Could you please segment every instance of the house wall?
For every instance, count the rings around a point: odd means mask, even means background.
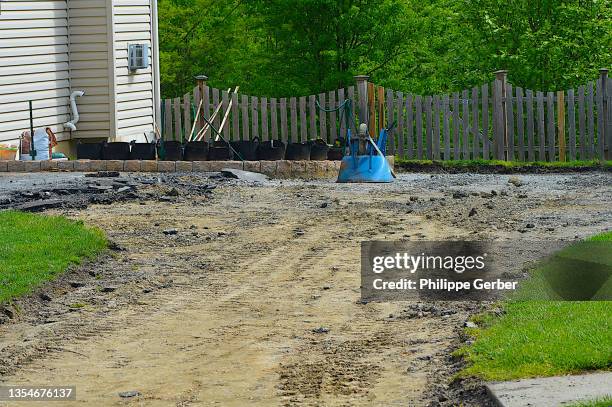
[[[115,67],[117,118],[117,138],[126,141],[134,139],[144,141],[143,133],[153,132],[154,104],[154,73],[152,68],[154,50],[152,46],[153,41],[152,6],[150,0],[113,0],[114,18],[114,31]],[[145,43],[150,47],[149,58],[149,68],[130,72],[128,68],[128,44]]]
[[[22,131],[29,128],[28,100],[34,100],[34,125],[49,127],[57,134],[59,141],[80,138],[107,138],[121,140],[143,139],[143,132],[153,132],[154,113],[158,98],[156,72],[153,67],[133,72],[128,71],[127,49],[129,43],[146,43],[150,48],[150,64],[157,63],[156,48],[151,46],[155,37],[151,13],[155,12],[155,0],[1,0],[0,27],[0,142],[17,139]],[[86,95],[76,100],[80,116],[76,133],[64,130],[63,124],[71,119],[69,97],[72,90],[84,90]]]
[[[69,95],[70,91],[69,72],[68,14],[66,0],[26,1],[3,0],[1,5],[0,22],[0,142],[17,139],[23,130],[30,128],[29,121],[28,100],[34,100],[34,126],[49,126],[63,140],[70,134],[64,131],[62,124],[70,119],[69,108]]]
[[[109,11],[105,0],[68,0],[69,10],[70,70],[70,82],[72,90],[83,90],[85,95],[77,99],[77,103],[80,119],[76,126],[78,130],[72,134],[72,138],[108,138],[114,135],[112,85],[112,49],[109,45],[110,36]]]

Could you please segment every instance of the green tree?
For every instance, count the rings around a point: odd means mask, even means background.
[[[611,65],[611,2],[602,0],[432,0],[428,1],[394,0],[159,0],[162,91],[164,97],[179,96],[194,88],[194,75],[208,74],[212,86],[225,89],[239,84],[243,93],[265,96],[281,96],[313,94],[351,84],[355,74],[369,74],[374,82],[393,89],[422,94],[448,93],[479,85],[492,79],[494,70],[509,69],[509,80],[517,85],[538,90],[555,90],[579,85],[596,78],[598,68]]]
[[[194,75],[205,74],[211,76],[211,85],[219,87],[228,87],[234,84],[248,83],[252,79],[249,74],[250,67],[258,65],[248,56],[256,53],[259,47],[256,42],[260,35],[253,32],[251,18],[245,14],[241,1],[201,0],[160,0],[159,5],[160,59],[163,97],[174,97],[189,91],[195,86]]]
[[[597,77],[597,69],[608,66],[612,62],[611,5],[610,1],[594,0],[464,0],[462,6],[465,11],[462,19],[474,53],[468,60],[468,64],[477,77],[497,69],[509,69],[509,80],[518,85],[539,90],[550,90],[563,89],[582,84]]]
[[[258,15],[262,30],[266,33],[265,51],[270,57],[265,67],[268,71],[269,78],[274,84],[270,89],[273,94],[306,94],[332,89],[352,83],[355,74],[372,74],[383,68],[406,50],[411,33],[408,8],[404,0],[260,0],[250,2],[250,8]]]

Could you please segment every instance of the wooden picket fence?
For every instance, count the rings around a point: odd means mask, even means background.
[[[217,129],[229,103],[233,99],[230,115],[221,132],[225,140],[272,139],[288,142],[303,142],[309,139],[321,138],[332,144],[336,138],[346,136],[346,123],[340,112],[324,112],[317,107],[317,102],[327,109],[336,108],[347,99],[352,100],[355,119],[368,124],[371,135],[377,135],[381,128],[396,124],[389,136],[388,151],[403,158],[447,160],[468,159],[538,161],[552,161],[608,159],[612,142],[612,79],[607,78],[607,70],[601,70],[600,78],[575,89],[546,93],[512,86],[506,79],[506,71],[498,71],[494,82],[450,95],[421,96],[383,88],[367,81],[367,76],[356,77],[356,85],[316,95],[282,98],[270,98],[236,94],[207,86],[201,79],[192,92],[180,98],[167,99],[162,102],[162,133],[165,140],[185,140],[191,131],[194,118],[196,134],[206,122],[202,117],[195,118],[196,109],[202,99],[203,110],[200,114],[208,119],[220,103],[221,111],[212,122]],[[352,121],[349,125],[355,131],[356,122]]]

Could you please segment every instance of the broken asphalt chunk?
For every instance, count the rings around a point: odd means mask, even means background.
[[[223,168],[221,171],[221,174],[223,177],[243,180],[248,181],[252,181],[263,182],[268,180],[267,176],[263,174],[254,172],[240,170],[227,168]]]
[[[22,204],[15,207],[14,209],[29,212],[35,212],[42,211],[46,209],[55,208],[60,207],[64,201],[59,199],[48,199],[46,200],[38,200]]]
[[[120,173],[116,171],[97,171],[99,172],[90,173],[86,173],[84,177],[102,178],[115,177],[119,177]]]

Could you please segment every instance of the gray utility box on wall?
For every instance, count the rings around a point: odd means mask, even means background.
[[[145,69],[149,67],[149,49],[148,45],[144,44],[129,44],[128,47],[128,67],[130,71],[134,71],[140,69]]]

